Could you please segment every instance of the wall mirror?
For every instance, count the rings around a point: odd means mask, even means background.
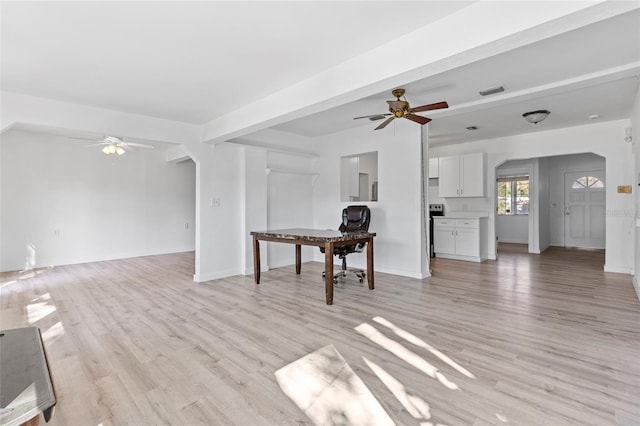
[[[378,151],[341,157],[341,201],[345,202],[366,201],[378,201]]]

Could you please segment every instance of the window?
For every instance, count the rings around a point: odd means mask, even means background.
[[[514,177],[504,177],[498,178],[497,201],[497,211],[498,215],[524,215],[528,214],[529,208],[529,176],[516,176]]]
[[[603,182],[599,179],[595,177],[591,176],[584,176],[575,180],[572,185],[572,189],[593,188],[604,188]]]

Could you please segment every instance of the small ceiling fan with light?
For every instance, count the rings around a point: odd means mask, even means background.
[[[155,148],[151,145],[138,143],[129,142],[125,142],[122,138],[113,136],[105,136],[101,142],[89,145],[90,146],[103,146],[102,152],[107,155],[115,155],[119,156],[124,154],[128,151],[138,148],[152,149]]]
[[[375,130],[383,129],[385,127],[392,121],[397,118],[405,118],[423,125],[433,120],[429,118],[414,113],[439,109],[448,108],[447,102],[439,102],[411,108],[409,103],[404,96],[405,90],[401,88],[393,89],[392,93],[397,99],[392,101],[387,101],[389,108],[389,113],[356,117],[353,119],[360,119],[367,118],[373,121],[382,119],[388,117],[385,121],[375,128]],[[400,99],[402,96],[403,100]]]

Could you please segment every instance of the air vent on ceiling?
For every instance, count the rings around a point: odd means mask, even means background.
[[[480,95],[485,96],[491,95],[497,93],[503,92],[504,91],[504,87],[502,86],[498,86],[500,87],[489,88],[491,89],[480,90],[479,93]]]

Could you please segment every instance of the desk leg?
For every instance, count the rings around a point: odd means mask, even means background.
[[[333,304],[333,293],[334,289],[333,280],[333,254],[334,244],[328,241],[325,245],[325,284],[326,304],[331,305]]]
[[[296,274],[300,276],[301,270],[301,245],[296,243],[295,248],[295,252],[296,270]]]
[[[254,234],[253,241],[253,247],[254,267],[254,271],[255,283],[259,285],[260,279],[261,266],[260,263],[260,252],[259,241],[255,235]]]
[[[373,237],[368,240],[367,246],[367,272],[368,284],[370,290],[374,289],[374,252]]]

